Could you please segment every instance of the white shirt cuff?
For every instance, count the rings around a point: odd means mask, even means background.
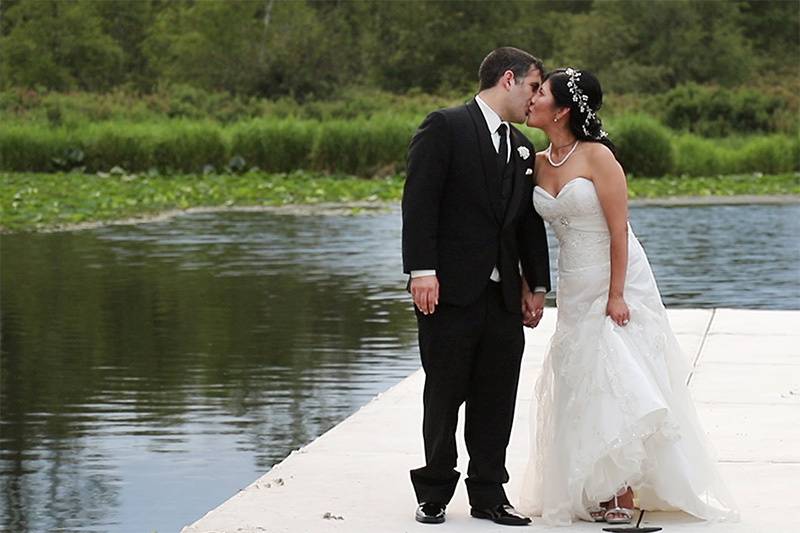
[[[415,278],[425,276],[429,276],[436,275],[436,270],[431,269],[429,270],[414,270],[410,271],[410,274],[411,278]]]
[[[541,292],[546,293],[548,292],[545,286],[536,286],[533,291],[533,293],[536,293]],[[519,271],[521,276],[525,276],[524,275],[521,262],[520,260],[518,264]]]

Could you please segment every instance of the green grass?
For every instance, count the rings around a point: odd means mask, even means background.
[[[146,172],[155,169],[164,174],[222,172],[235,160],[241,168],[254,168],[267,173],[290,172],[298,169],[366,177],[391,175],[403,169],[408,143],[422,118],[383,116],[325,120],[258,118],[225,125],[207,120],[176,119],[153,122],[132,122],[110,121],[53,127],[40,123],[9,123],[0,129],[0,171],[20,172],[107,171],[117,166],[129,172]],[[778,174],[800,170],[800,137],[783,134],[737,136],[709,139],[669,130],[650,117],[629,115],[610,122],[608,128],[626,172],[639,176],[689,175],[699,176],[753,173]],[[522,128],[540,150],[546,146],[545,136],[538,130]]]
[[[177,119],[154,122],[110,122],[84,123],[74,127],[51,127],[40,123],[7,125],[0,130],[0,171],[27,172],[55,172],[79,168],[91,172],[108,171],[117,165],[129,172],[145,172],[155,168],[163,173],[199,173],[210,167],[221,172],[235,158],[242,159],[246,168],[256,167],[264,172],[285,172],[297,169],[359,175],[365,177],[395,173],[404,161],[407,147],[419,121],[387,116],[371,119],[333,120],[255,119],[224,126],[210,121]],[[68,153],[79,154],[76,159],[70,160]]]
[[[195,207],[272,206],[295,204],[341,203],[364,201],[397,201],[401,198],[404,178],[401,174],[382,179],[370,179],[303,172],[274,174],[251,172],[239,175],[229,174],[152,176],[144,174],[14,173],[0,173],[0,229],[7,232],[33,231],[80,223],[109,221],[151,215],[170,210]],[[751,175],[693,178],[630,178],[629,191],[631,198],[651,198],[675,196],[708,196],[785,194],[800,195],[800,174],[793,173],[774,175]]]
[[[651,178],[633,178],[628,180],[629,198],[655,198],[685,196],[701,196],[768,195],[800,195],[800,173],[792,173],[772,175],[763,175],[759,173],[754,174],[706,177],[673,177]]]
[[[184,85],[163,86],[151,94],[139,94],[121,89],[101,94],[76,92],[66,93],[17,89],[0,90],[0,172],[106,172],[117,166],[128,172],[146,172],[156,169],[163,174],[191,174],[255,168],[267,174],[299,170],[370,177],[390,175],[402,171],[409,141],[421,121],[432,110],[461,103],[472,98],[471,92],[431,94],[416,92],[400,95],[374,90],[347,89],[331,100],[298,102],[290,98],[271,100],[202,90]],[[797,96],[788,90],[764,100],[752,88],[719,93],[716,87],[682,86],[664,95],[609,95],[601,115],[627,173],[637,176],[706,176],[756,173],[775,174],[800,171],[800,132],[796,122]],[[702,97],[726,100],[725,120],[715,115],[722,111],[715,108],[706,118]],[[542,131],[521,127],[540,150],[547,145]],[[667,102],[681,112],[680,120],[668,120]],[[769,110],[776,101],[786,101],[778,117]]]

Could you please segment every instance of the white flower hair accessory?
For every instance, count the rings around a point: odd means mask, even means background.
[[[589,137],[595,137],[589,132],[588,127],[591,121],[599,121],[595,112],[588,103],[588,96],[583,93],[578,85],[582,74],[580,70],[569,67],[564,70],[569,77],[567,84],[568,89],[572,97],[573,102],[577,104],[580,111],[586,115],[582,127],[583,134]],[[609,135],[601,128],[598,137],[604,138]]]
[[[527,147],[521,146],[517,148],[517,150],[519,155],[523,160],[527,160],[528,159],[530,155],[530,151]]]

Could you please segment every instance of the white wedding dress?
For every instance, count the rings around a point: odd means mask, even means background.
[[[586,509],[612,497],[614,493],[628,485],[634,489],[639,507],[648,510],[682,510],[699,518],[711,520],[738,520],[738,510],[718,471],[697,416],[686,383],[691,368],[672,331],[646,255],[629,226],[628,265],[623,295],[630,310],[630,323],[620,328],[605,314],[610,276],[610,235],[592,180],[580,177],[568,182],[555,198],[537,185],[532,196],[536,211],[550,224],[559,241],[557,300],[557,324],[535,388],[531,422],[531,456],[523,482],[520,509],[553,525],[567,525],[576,519],[589,519]]]

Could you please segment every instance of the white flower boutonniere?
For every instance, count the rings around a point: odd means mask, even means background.
[[[523,160],[527,160],[528,159],[530,155],[530,151],[527,147],[521,146],[517,148],[517,149],[520,156]]]

